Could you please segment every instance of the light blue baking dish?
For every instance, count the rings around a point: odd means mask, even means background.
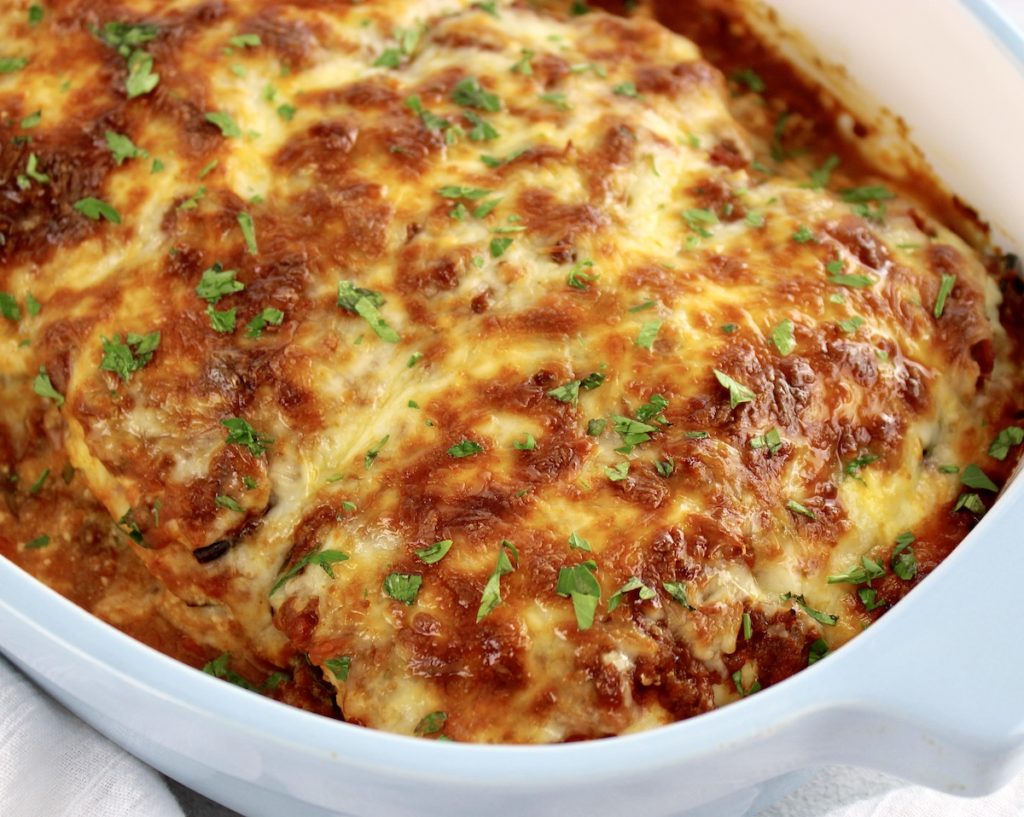
[[[906,599],[861,637],[790,680],[721,710],[638,735],[558,746],[498,747],[440,743],[390,735],[335,722],[259,697],[195,671],[136,642],[74,606],[5,560],[0,558],[0,649],[38,683],[85,720],[152,766],[225,805],[249,815],[475,816],[485,814],[565,817],[626,814],[737,817],[763,808],[817,765],[840,763],[875,768],[945,791],[973,796],[993,790],[1024,764],[1024,651],[1017,640],[1015,617],[1024,576],[1024,479],[1017,478],[962,545]],[[925,99],[906,118],[913,127],[939,101],[951,70],[975,83],[977,90],[939,134],[919,129],[914,135],[941,173],[992,221],[1001,239],[1024,247],[1024,160],[1014,145],[1024,125],[1024,39],[984,0],[932,0],[925,18],[918,5],[871,0],[824,7],[814,0],[778,0],[783,19],[809,31],[834,12],[843,18],[825,32],[857,52],[859,36],[877,27],[879,20],[920,40],[922,59],[877,88],[880,101],[910,82]],[[896,58],[871,50],[873,62]]]

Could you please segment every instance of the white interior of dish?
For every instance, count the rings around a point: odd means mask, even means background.
[[[975,2],[935,3],[922,1],[860,0],[856,3],[819,3],[802,0],[771,0],[769,4],[779,17],[775,22],[757,0],[744,0],[752,23],[781,45],[784,55],[821,83],[863,121],[873,126],[876,136],[870,152],[876,157],[912,155],[904,140],[892,139],[901,119],[908,128],[910,138],[946,187],[975,209],[991,227],[994,243],[1008,250],[1024,248],[1024,154],[1020,136],[1024,131],[1024,109],[1019,96],[1024,68],[1018,56],[975,16]],[[899,111],[898,119],[888,111]]]

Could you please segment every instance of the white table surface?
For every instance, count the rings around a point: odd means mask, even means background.
[[[825,767],[806,784],[774,806],[760,813],[757,817],[1024,817],[1024,774],[996,795],[976,800],[965,800],[906,785],[896,778],[881,773],[848,767]],[[233,817],[236,813],[213,802],[171,780],[167,780],[168,787],[181,806],[186,817]],[[996,4],[1024,31],[1024,0],[995,0]],[[9,817],[37,817],[30,814],[13,814]],[[134,817],[150,817],[145,813],[137,811]],[[75,728],[89,729],[84,724],[76,723]],[[93,811],[90,817],[106,817]],[[854,0],[830,0],[837,2]]]

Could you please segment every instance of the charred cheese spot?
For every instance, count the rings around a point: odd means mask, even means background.
[[[27,29],[17,9],[0,12],[6,47],[32,56],[23,70],[0,77],[0,289],[20,304],[18,318],[0,317],[0,448],[5,462],[0,551],[114,623],[199,666],[229,650],[250,683],[277,666],[292,677],[277,697],[330,714],[319,670],[348,720],[410,735],[427,712],[446,712],[445,735],[463,741],[548,742],[620,734],[695,715],[797,672],[817,638],[837,648],[875,619],[851,584],[827,582],[868,556],[887,566],[874,588],[888,605],[912,587],[887,567],[898,534],[915,531],[919,581],[970,528],[969,514],[950,514],[961,486],[938,466],[982,461],[990,436],[1020,409],[1019,342],[1000,325],[1001,291],[985,260],[908,189],[855,196],[843,190],[887,183],[853,162],[819,185],[807,181],[832,133],[801,108],[780,138],[778,98],[756,103],[738,94],[693,43],[646,19],[537,10],[524,3],[497,3],[497,17],[467,1],[285,5],[68,3],[47,12],[45,34]],[[143,47],[160,79],[151,91],[128,97],[126,59],[92,32],[117,21],[156,27]],[[566,568],[586,571],[594,623],[579,620],[559,578]],[[71,466],[75,482],[31,494],[31,479]],[[89,196],[113,207],[118,219],[93,220],[75,206]],[[130,338],[158,332],[159,345],[137,360]],[[42,366],[63,404],[32,388]],[[433,563],[416,552],[450,539],[450,551]],[[133,154],[117,157],[107,132],[131,139]],[[17,122],[38,108],[42,122],[24,134]],[[105,361],[110,343],[121,344],[121,370]],[[25,546],[41,532],[53,537],[49,550]],[[1013,458],[986,469],[1003,479]],[[221,275],[216,295],[200,283]]]

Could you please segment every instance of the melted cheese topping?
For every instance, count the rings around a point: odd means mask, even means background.
[[[1021,379],[999,319],[1000,291],[980,256],[912,199],[874,179],[811,176],[795,129],[748,95],[737,100],[692,43],[647,20],[538,11],[525,4],[391,1],[370,4],[136,3],[67,5],[34,27],[12,8],[2,13],[8,53],[30,61],[0,78],[3,131],[0,288],[21,306],[0,323],[0,431],[11,475],[66,459],[85,485],[56,504],[117,526],[155,579],[107,593],[96,611],[115,619],[145,588],[183,633],[259,667],[286,666],[304,652],[332,686],[346,719],[390,731],[431,733],[429,713],[444,712],[443,733],[458,740],[538,742],[625,733],[696,714],[782,679],[859,632],[933,567],[971,525],[972,513],[952,510],[964,488],[947,466],[977,462],[998,479],[1009,466],[983,454]],[[0,517],[2,552],[49,576],[28,535],[46,530],[81,563],[82,517],[56,522],[22,484]],[[894,573],[898,537],[913,531],[911,575]],[[828,581],[867,562],[878,566],[870,585]],[[126,97],[149,57],[157,85]],[[63,403],[32,390],[42,370]],[[219,275],[228,283],[204,301],[202,282]],[[421,555],[440,540],[452,544],[440,561]],[[87,196],[114,209],[91,212]]]

